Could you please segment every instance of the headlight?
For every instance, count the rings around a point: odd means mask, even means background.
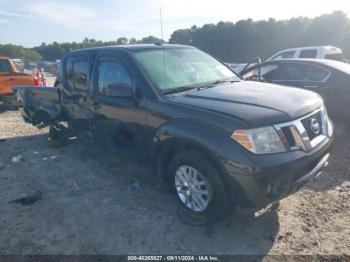
[[[244,147],[254,153],[258,154],[275,153],[287,151],[275,129],[271,126],[267,127],[245,130],[238,130],[234,131],[230,138],[232,138]]]

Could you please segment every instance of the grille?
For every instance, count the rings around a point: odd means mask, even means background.
[[[309,137],[310,141],[311,141],[319,135],[321,135],[323,126],[322,125],[321,112],[318,112],[308,117],[301,120],[302,123]],[[317,133],[315,133],[312,127],[312,121],[316,121],[319,125],[319,132]]]
[[[296,146],[296,144],[290,129],[292,127],[290,126],[285,126],[287,127],[282,127],[281,129],[283,133],[286,138],[288,145],[290,148]]]

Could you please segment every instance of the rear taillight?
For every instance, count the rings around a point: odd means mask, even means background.
[[[39,86],[39,82],[37,78],[35,76],[34,81],[34,86],[37,86],[35,87]]]

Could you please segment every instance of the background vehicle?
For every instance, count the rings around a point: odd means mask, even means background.
[[[242,77],[247,80],[259,80],[259,70],[261,80],[270,83],[298,87],[314,91],[322,95],[329,113],[334,120],[339,123],[349,122],[349,114],[347,110],[344,110],[344,106],[350,104],[350,90],[349,86],[350,80],[350,65],[339,61],[314,59],[283,59],[285,60],[271,61],[262,63],[262,64],[253,66],[241,72]]]
[[[280,51],[276,53],[266,60],[266,62],[271,61],[277,60],[292,59],[328,59],[332,60],[345,61],[342,50],[340,48],[329,46],[316,46],[312,47],[304,47],[287,49]],[[240,74],[248,68],[252,68],[253,66],[259,64],[256,60],[262,60],[258,57],[251,61],[252,62],[244,63],[237,64],[231,63],[226,64],[231,67],[236,73]]]
[[[336,47],[330,46],[314,46],[312,47],[304,47],[287,49],[280,51],[276,53],[266,60],[267,61],[286,59],[308,58],[319,59],[327,59],[343,61],[344,59],[343,53],[341,49]]]
[[[260,209],[294,192],[311,179],[319,174],[328,161],[330,148],[333,138],[333,128],[320,96],[312,92],[283,87],[276,93],[274,85],[243,81],[223,64],[203,52],[186,45],[149,45],[121,46],[85,49],[68,53],[62,58],[61,88],[43,88],[21,87],[15,88],[22,116],[29,122],[40,127],[50,125],[50,140],[59,140],[61,126],[59,122],[64,121],[82,138],[91,139],[102,148],[131,153],[153,163],[159,175],[168,181],[186,211],[198,218],[205,220],[216,219],[225,215],[236,206],[255,209]]]
[[[7,57],[0,57],[0,100],[7,101],[12,100],[12,98],[13,92],[11,88],[14,86],[22,86],[35,85],[33,76],[28,75],[17,72],[17,70],[12,61]]]

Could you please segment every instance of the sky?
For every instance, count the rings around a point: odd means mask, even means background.
[[[177,29],[189,28],[193,25],[201,26],[206,23],[217,23],[221,21],[228,21],[235,22],[242,19],[248,19],[259,20],[271,18],[280,19],[287,19],[300,16],[314,17],[337,10],[341,10],[350,16],[350,0],[319,1],[311,0],[251,0],[247,1],[219,0],[96,0],[0,0],[0,44],[19,44],[29,48],[43,43],[81,41],[86,37],[104,41],[115,40],[120,37],[134,37],[138,39],[150,35],[161,38],[160,21],[160,6],[162,11],[164,40],[168,40],[173,31]]]

